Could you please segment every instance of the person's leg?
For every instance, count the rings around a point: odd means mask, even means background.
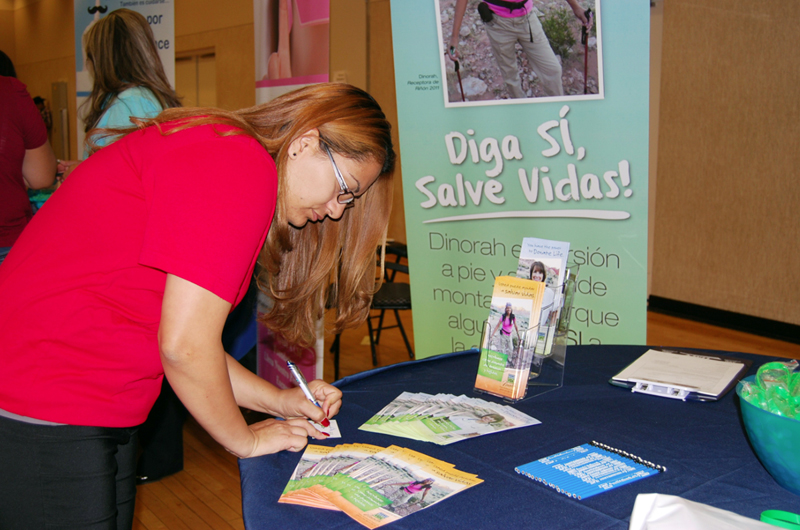
[[[512,346],[512,340],[511,335],[502,334],[503,346],[503,352],[510,358],[513,352],[512,351],[513,347]]]
[[[519,40],[523,50],[527,57],[529,65],[541,82],[545,93],[549,96],[558,96],[563,95],[562,70],[561,64],[552,49],[536,14],[530,13],[526,23],[531,25],[525,29],[529,36]]]
[[[0,528],[7,530],[43,530],[54,527],[61,529],[104,530],[130,529],[132,524],[135,488],[133,484],[135,459],[134,429],[116,429],[93,427],[33,425],[0,417],[0,503]]]
[[[513,23],[513,19],[506,19],[495,15],[491,22],[483,23],[491,46],[493,55],[503,77],[509,95],[513,98],[523,98],[527,96],[522,91],[515,46],[518,38]]]
[[[136,492],[135,473],[137,461],[137,437],[135,429],[128,429],[129,433],[133,433],[128,439],[127,443],[119,444],[116,456],[117,471],[115,476],[116,490],[117,524],[117,530],[130,530],[133,524]]]

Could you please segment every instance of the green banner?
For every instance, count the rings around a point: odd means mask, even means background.
[[[515,98],[498,66],[489,33],[510,22],[497,15],[486,24],[477,15],[478,2],[468,0],[454,55],[449,53],[459,0],[404,0],[391,3],[397,101],[416,354],[418,358],[477,347],[489,310],[495,276],[516,274],[522,238],[533,237],[570,242],[570,263],[580,265],[578,291],[572,311],[569,338],[571,344],[642,344],[646,342],[649,63],[649,5],[644,2],[577,0],[581,11],[591,9],[591,27],[582,41],[582,22],[568,2],[536,2],[529,20],[532,41],[537,39],[537,24],[543,28],[561,67],[562,94],[549,94],[541,68],[532,67],[520,43],[516,52],[524,96]]]

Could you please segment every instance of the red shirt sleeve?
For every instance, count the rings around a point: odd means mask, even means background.
[[[245,136],[219,136],[208,128],[200,127],[176,134],[198,136],[198,140],[183,144],[151,161],[143,174],[143,184],[151,193],[140,263],[180,277],[206,289],[235,305],[244,295],[258,254],[262,247],[274,213],[277,194],[277,172],[273,161],[264,148],[253,139]]]

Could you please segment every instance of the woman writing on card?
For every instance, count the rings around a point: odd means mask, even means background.
[[[306,419],[322,422],[338,413],[342,392],[320,380],[308,383],[321,408],[314,406],[298,388],[280,391],[244,368],[221,349],[221,332],[228,312],[243,298],[255,269],[261,286],[275,302],[264,323],[298,344],[309,344],[325,300],[336,300],[335,331],[358,324],[366,318],[374,288],[374,252],[385,236],[390,209],[394,158],[389,125],[376,101],[360,89],[344,84],[320,84],[303,88],[259,106],[232,112],[215,109],[169,109],[131,131],[109,130],[122,137],[82,162],[24,232],[0,270],[0,364],[0,474],[0,528],[43,528],[54,521],[77,526],[105,520],[103,528],[129,528],[133,515],[135,448],[134,434],[157,397],[164,375],[192,415],[225,449],[242,458],[285,450],[300,451],[310,437],[324,438]],[[248,426],[238,407],[265,412],[287,421],[272,419]]]

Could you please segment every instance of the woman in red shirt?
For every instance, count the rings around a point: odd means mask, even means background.
[[[285,450],[301,451],[310,437],[325,438],[307,420],[324,423],[339,411],[342,392],[320,380],[308,383],[321,408],[314,406],[299,389],[280,390],[253,374],[222,351],[221,332],[228,312],[244,297],[254,270],[260,287],[275,301],[263,322],[296,343],[310,344],[325,299],[335,300],[337,316],[333,332],[360,323],[367,315],[375,286],[374,255],[385,236],[392,199],[393,150],[389,124],[376,101],[360,89],[344,84],[311,85],[259,106],[233,112],[216,109],[169,108],[154,119],[139,121],[139,130],[108,132],[126,135],[83,161],[28,226],[0,271],[0,476],[0,527],[35,529],[54,522],[78,527],[105,520],[99,528],[130,527],[134,501],[135,427],[144,421],[165,376],[190,413],[226,449],[242,458]],[[264,412],[278,417],[248,426],[238,407]]]

